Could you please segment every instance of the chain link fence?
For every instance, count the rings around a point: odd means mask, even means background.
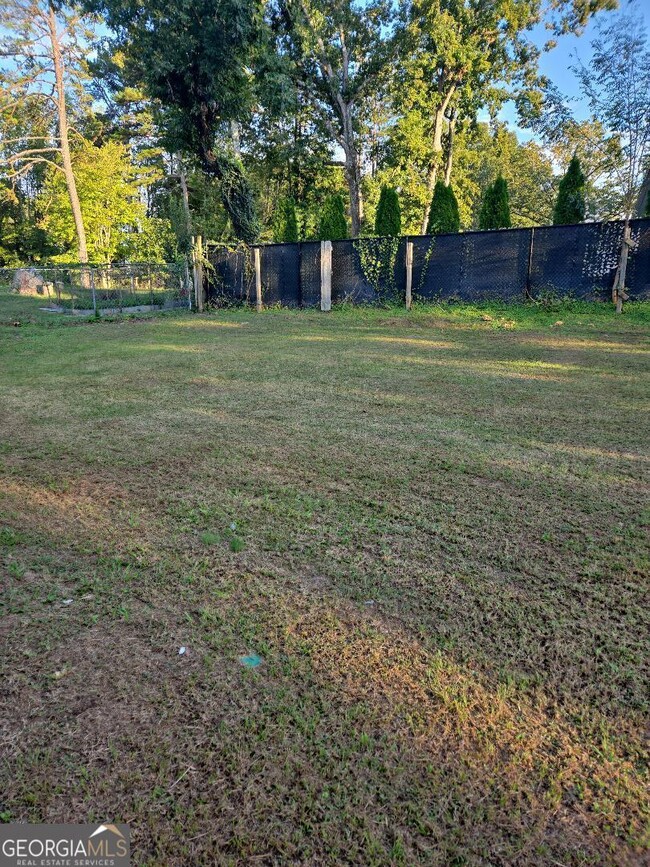
[[[44,310],[84,315],[138,312],[192,306],[193,287],[188,264],[131,263],[125,264],[44,266],[14,269],[0,268],[0,284],[19,294],[42,297]]]

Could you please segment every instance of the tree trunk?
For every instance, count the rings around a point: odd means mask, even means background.
[[[182,195],[183,207],[185,217],[188,239],[192,237],[193,232],[192,225],[192,220],[190,208],[186,174],[180,157],[177,157],[180,183]]]
[[[629,224],[629,219],[626,219],[621,246],[620,256],[612,293],[612,299],[616,306],[616,311],[618,314],[622,313],[622,309],[623,301],[627,299],[625,291],[625,282],[629,251],[632,245],[631,236],[631,230]]]
[[[63,169],[76,231],[78,248],[78,256],[80,264],[86,264],[88,260],[86,237],[82,214],[72,165],[69,142],[63,61],[57,29],[54,7],[50,2],[48,13],[48,27],[52,50],[52,56],[55,75],[56,99],[60,150],[62,158]]]
[[[339,105],[342,127],[342,133],[339,139],[345,155],[345,167],[344,171],[349,193],[350,205],[351,229],[352,238],[360,235],[363,216],[363,201],[362,196],[360,162],[356,146],[353,125],[351,107],[340,99]]]
[[[236,120],[231,120],[230,125],[231,139],[234,153],[237,159],[241,159],[240,125]]]
[[[444,127],[445,114],[456,91],[456,85],[448,85],[443,99],[434,116],[432,131],[432,158],[427,176],[427,184],[428,196],[425,206],[421,228],[422,234],[426,234],[432,198],[442,160],[443,147],[442,142]],[[442,90],[444,86],[443,82],[439,82]]]
[[[427,191],[428,193],[422,220],[421,229],[422,234],[426,234],[431,206],[431,202],[436,183],[438,178],[438,174],[442,157],[442,138],[444,122],[444,104],[435,113],[434,118],[432,140],[432,146],[433,154],[427,175]]]
[[[451,178],[453,162],[453,153],[455,133],[457,118],[455,112],[449,120],[449,127],[447,143],[447,148],[445,168],[445,177],[444,181],[446,186],[449,186]]]
[[[345,166],[344,170],[349,192],[351,225],[351,231],[352,237],[359,237],[361,230],[361,225],[363,217],[363,204],[361,186],[361,176],[356,150],[352,149],[346,152]]]

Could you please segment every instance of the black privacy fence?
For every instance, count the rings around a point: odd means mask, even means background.
[[[331,302],[374,303],[404,300],[407,275],[407,242],[413,243],[411,280],[413,300],[431,301],[520,301],[526,298],[565,297],[586,300],[608,300],[611,296],[624,231],[623,221],[476,232],[449,235],[390,238],[365,238],[331,242]],[[212,304],[256,303],[258,279],[261,286],[262,303],[266,306],[315,307],[321,304],[321,241],[263,245],[259,249],[259,273],[256,269],[254,248],[231,249],[214,245],[207,249],[209,265],[205,270],[207,299]],[[626,286],[630,299],[650,299],[650,218],[631,221],[632,246],[627,267]]]

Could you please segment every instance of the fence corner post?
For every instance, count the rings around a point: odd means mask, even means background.
[[[321,311],[331,311],[332,260],[332,242],[328,240],[321,242],[321,256],[320,260],[321,268]]]
[[[405,296],[405,305],[407,310],[410,310],[412,306],[412,279],[413,257],[413,242],[407,239],[406,244],[405,255],[406,273]]]

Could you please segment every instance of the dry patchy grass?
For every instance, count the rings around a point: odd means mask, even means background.
[[[595,308],[558,312],[443,310],[393,311],[227,313],[47,328],[36,323],[0,331],[0,566],[3,584],[1,730],[2,817],[30,821],[120,820],[130,823],[136,864],[234,864],[631,865],[645,863],[648,851],[647,747],[648,687],[647,541],[644,523],[648,473],[645,309],[618,319]],[[237,660],[248,652],[263,656],[261,667],[247,671]]]

